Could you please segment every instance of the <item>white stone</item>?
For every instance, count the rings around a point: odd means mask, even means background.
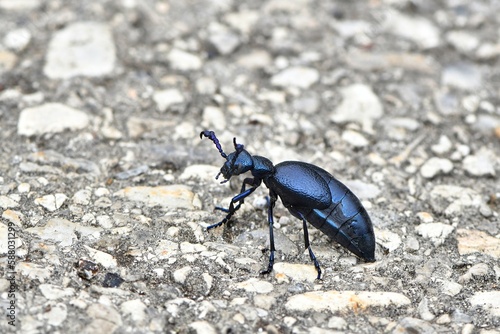
[[[225,116],[221,108],[213,106],[206,106],[203,110],[202,118],[203,120],[203,125],[207,128],[212,128],[216,130],[220,130],[221,131],[226,129],[226,123]]]
[[[61,132],[67,130],[78,130],[83,129],[89,125],[89,117],[83,112],[59,103],[47,103],[36,107],[28,108],[21,111],[18,123],[18,134],[27,136],[40,135],[47,133],[52,133]]]
[[[496,176],[493,160],[494,153],[484,150],[482,150],[475,155],[471,155],[466,157],[463,161],[463,167],[467,173],[473,176],[480,177]]]
[[[341,89],[341,93],[343,97],[341,104],[337,107],[331,117],[332,121],[336,123],[356,122],[362,124],[364,132],[372,132],[373,121],[379,118],[383,115],[383,109],[381,101],[373,92],[369,86],[362,84],[355,84]]]
[[[351,130],[347,130],[342,133],[341,139],[355,147],[363,147],[368,146],[369,142],[363,135],[356,131]]]
[[[475,50],[479,45],[479,41],[478,37],[466,31],[461,31],[456,30],[446,33],[446,39],[448,43],[449,43],[456,49],[460,52],[465,53],[471,52]]]
[[[384,30],[393,34],[415,42],[421,49],[427,49],[437,47],[440,43],[440,30],[430,21],[423,17],[419,17],[415,15],[411,16],[406,15],[394,10],[389,10],[383,23]]]
[[[192,209],[200,206],[201,204],[194,193],[193,193],[189,187],[182,185],[170,185],[168,186],[159,186],[155,187],[139,186],[125,188],[114,193],[114,196],[120,197],[132,201],[145,203],[148,207],[159,206],[169,208],[190,208]]]
[[[308,312],[313,311],[320,312],[329,311],[333,313],[338,312],[350,312],[358,310],[362,310],[368,307],[386,307],[390,306],[401,307],[410,306],[411,300],[402,294],[393,292],[357,291],[313,291],[291,296],[285,304],[285,308],[290,311],[295,311]]]
[[[186,282],[185,281],[192,271],[192,267],[188,266],[184,266],[186,267],[183,267],[174,271],[173,275],[174,281],[180,284],[184,284]]]
[[[72,200],[74,204],[85,205],[91,204],[90,203],[92,192],[88,189],[83,189],[78,191],[73,195]]]
[[[207,321],[197,321],[193,322],[188,326],[194,333],[199,334],[217,334],[218,332],[214,326],[210,323]]]
[[[448,137],[444,135],[441,135],[439,139],[437,144],[431,146],[431,149],[434,153],[442,155],[450,151],[452,147],[452,143]]]
[[[117,267],[117,261],[112,255],[92,248],[85,245],[83,246],[87,249],[90,258],[104,267],[108,269],[113,269]]]
[[[278,281],[282,281],[286,277],[290,277],[293,281],[306,282],[314,282],[317,277],[317,272],[314,266],[310,264],[309,265],[303,264],[297,264],[282,262],[274,264],[273,270],[276,278]]]
[[[15,268],[16,273],[20,273],[23,276],[27,277],[32,280],[38,279],[42,284],[45,280],[50,279],[53,268],[49,266],[45,265],[41,265],[29,262],[19,262]]]
[[[139,299],[133,299],[135,300],[124,301],[120,306],[121,312],[130,317],[134,323],[138,325],[145,324],[147,319],[147,306]]]
[[[116,60],[115,47],[110,29],[106,24],[95,22],[78,22],[69,25],[56,33],[54,35],[49,44],[44,70],[44,74],[53,79],[66,79],[77,76],[99,77],[110,74],[114,69]]]
[[[51,306],[48,312],[43,313],[43,317],[46,319],[48,324],[55,327],[59,326],[66,320],[67,316],[67,306],[63,303],[58,303],[56,304]]]
[[[391,252],[399,248],[402,242],[402,240],[399,234],[386,230],[382,230],[376,229],[375,235],[376,237],[376,242],[381,245],[390,252]]]
[[[449,160],[444,158],[432,157],[424,163],[421,167],[420,172],[423,177],[429,179],[434,177],[440,174],[446,174],[450,173],[453,169],[453,163]]]
[[[500,316],[500,291],[496,290],[488,291],[476,292],[473,296],[469,298],[469,301],[473,307],[477,306],[482,308],[488,312],[493,316],[498,317]]]
[[[198,179],[200,180],[217,182],[214,177],[220,172],[220,167],[209,165],[191,165],[186,167],[182,173],[179,177],[180,180],[187,180],[189,179],[194,180]]]
[[[167,90],[156,91],[153,96],[153,99],[155,102],[159,111],[163,112],[168,110],[172,105],[183,103],[186,99],[184,97],[178,89],[165,89]]]
[[[416,227],[417,232],[423,237],[431,240],[436,247],[444,243],[445,239],[449,236],[454,229],[453,226],[442,223],[436,222],[438,223],[432,223],[422,224]]]
[[[160,240],[157,247],[155,248],[154,252],[158,260],[161,260],[169,258],[174,256],[178,254],[179,252],[179,244],[169,240]]]
[[[272,292],[274,289],[274,285],[269,282],[260,280],[256,278],[251,278],[247,280],[236,284],[235,283],[235,287],[238,289],[242,289],[248,292],[252,292],[262,294],[266,294]]]
[[[24,28],[20,28],[8,32],[4,38],[3,42],[6,47],[14,51],[19,52],[24,50],[28,46],[30,42],[32,37],[31,33],[28,29]]]
[[[47,195],[39,198],[34,199],[35,204],[39,205],[52,212],[60,208],[66,200],[67,198],[68,197],[64,194],[60,193],[56,193],[56,194]]]
[[[19,203],[13,199],[9,197],[4,195],[0,195],[0,208],[4,209],[15,208],[19,206]]]
[[[201,68],[203,64],[201,59],[196,55],[177,49],[172,49],[168,55],[168,59],[172,68],[178,70],[184,71],[197,70]]]
[[[309,88],[318,81],[320,76],[318,71],[316,69],[312,68],[298,66],[296,67],[290,67],[275,75],[271,79],[271,83],[273,86],[286,87],[293,87],[305,89]]]
[[[60,299],[66,297],[70,297],[74,295],[76,291],[72,288],[65,288],[51,284],[40,284],[39,288],[44,297],[50,300],[55,300]]]
[[[30,228],[26,229],[26,232],[34,234],[44,240],[50,240],[58,243],[62,247],[66,247],[72,245],[77,238],[75,232],[78,232],[81,236],[86,237],[90,236],[97,240],[100,236],[101,228],[83,226],[78,224],[73,223],[67,220],[59,218],[52,218],[43,226]]]
[[[0,8],[7,10],[13,11],[32,10],[38,8],[41,4],[41,0],[0,0]]]

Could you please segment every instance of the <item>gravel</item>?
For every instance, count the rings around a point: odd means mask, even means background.
[[[365,1],[262,0],[254,2],[222,1],[95,1],[83,6],[77,1],[31,0],[0,0],[0,131],[2,150],[0,157],[0,260],[4,275],[0,278],[1,332],[44,333],[426,333],[500,333],[500,224],[499,211],[500,185],[500,39],[499,2],[494,0],[429,2],[399,0]],[[222,184],[215,178],[224,161],[211,141],[198,139],[200,131],[214,129],[226,154],[233,152],[233,137],[250,152],[274,161],[302,160],[325,168],[357,194],[373,220],[377,244],[375,263],[365,263],[310,226],[310,244],[322,268],[322,280],[316,280],[317,273],[304,246],[302,224],[278,202],[274,210],[276,261],[272,274],[259,275],[267,265],[269,253],[268,192],[262,184],[225,226],[206,231],[206,227],[222,220],[225,214],[213,206],[226,207],[241,188],[244,175]]]

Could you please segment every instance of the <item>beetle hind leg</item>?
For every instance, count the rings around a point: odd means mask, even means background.
[[[314,254],[310,245],[308,231],[307,224],[306,220],[302,217],[303,225],[305,248],[308,250],[311,261],[313,261],[315,267],[318,274],[317,279],[320,280],[321,278],[321,269],[319,263],[316,258]]]
[[[270,239],[270,253],[268,265],[268,268],[260,272],[261,275],[269,274],[272,272],[275,258],[274,259],[275,249],[273,229],[274,220],[273,219],[273,210],[275,203],[277,199],[276,194],[271,191],[270,192],[270,197],[268,211],[268,219]]]

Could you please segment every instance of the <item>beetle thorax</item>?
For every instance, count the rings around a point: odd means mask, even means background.
[[[252,175],[260,179],[266,178],[265,177],[273,174],[275,169],[273,163],[268,159],[264,157],[256,155],[252,156],[253,161],[253,164]]]

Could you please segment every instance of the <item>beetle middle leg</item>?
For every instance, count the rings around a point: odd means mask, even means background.
[[[244,199],[252,193],[261,184],[251,177],[244,179],[240,193],[232,198],[230,203],[229,208],[225,208],[217,206],[216,205],[215,209],[227,213],[226,217],[221,221],[215,224],[209,225],[207,228],[207,230],[218,227],[226,223],[234,214],[241,206],[242,203],[244,203]],[[246,185],[252,186],[252,188],[246,189]],[[238,203],[236,206],[233,204]]]
[[[274,208],[277,197],[276,193],[270,190],[270,201],[268,209],[268,221],[269,225],[270,243],[270,253],[268,267],[267,269],[260,272],[261,275],[268,274],[272,271],[274,263],[275,246],[274,242],[273,223],[274,225],[273,214],[273,208]]]
[[[304,236],[305,246],[308,250],[310,258],[313,262],[318,274],[317,279],[320,280],[321,278],[321,269],[319,263],[316,258],[312,250],[310,245],[308,231],[307,224],[306,220],[302,217],[303,225]]]

